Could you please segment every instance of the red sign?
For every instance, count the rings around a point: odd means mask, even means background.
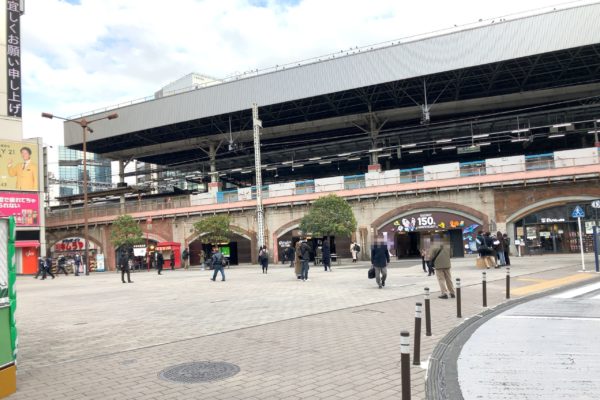
[[[0,192],[0,217],[5,217],[14,216],[18,226],[39,226],[40,222],[39,199],[39,194],[30,193]]]
[[[55,245],[54,247],[55,251],[74,251],[83,250],[84,246],[84,242],[83,239],[77,238],[67,238],[69,239],[64,239],[60,242],[56,244]]]

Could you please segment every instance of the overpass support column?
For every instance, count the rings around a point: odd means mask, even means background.
[[[382,147],[379,138],[379,134],[384,125],[386,124],[387,120],[380,122],[375,114],[371,111],[371,107],[369,104],[369,128],[368,132],[370,136],[371,141],[370,158],[370,164],[368,168],[368,172],[381,172],[381,166],[379,162],[379,153]]]
[[[217,149],[214,143],[210,143],[208,155],[209,155],[210,171],[210,178],[211,180],[209,184],[209,192],[215,195],[221,188],[221,182],[220,184],[216,164],[216,159]]]
[[[125,164],[124,160],[120,159],[118,162],[119,170],[119,187],[125,187]],[[120,197],[120,208],[122,213],[124,213],[125,209],[125,194],[121,194]]]

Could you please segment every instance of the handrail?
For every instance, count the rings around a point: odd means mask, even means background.
[[[522,163],[496,166],[478,166],[470,168],[461,168],[457,173],[451,174],[447,171],[428,173],[423,172],[384,178],[383,176],[373,180],[368,180],[366,175],[363,175],[361,180],[353,180],[340,182],[328,185],[319,185],[317,190],[313,180],[307,180],[296,182],[296,187],[270,191],[266,185],[264,192],[265,199],[289,196],[305,195],[320,192],[331,192],[410,183],[443,181],[452,179],[520,172],[531,172],[545,170],[553,170],[568,167],[599,164],[598,158],[587,160],[583,157],[569,159],[553,160],[539,160]],[[230,190],[223,192],[219,192],[213,196],[207,194],[187,196],[174,196],[167,198],[131,201],[124,204],[119,203],[99,205],[89,205],[87,209],[88,218],[108,217],[123,213],[133,213],[170,210],[201,205],[228,204],[255,199],[255,194],[251,190],[251,195],[240,198],[237,190]],[[48,223],[54,220],[69,220],[83,217],[83,208],[72,208],[68,209],[55,210],[47,214]]]

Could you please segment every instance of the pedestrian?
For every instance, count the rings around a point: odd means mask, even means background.
[[[156,266],[158,271],[158,275],[162,275],[162,272],[164,264],[164,258],[162,254],[162,253],[157,251],[155,254],[156,260]]]
[[[287,255],[288,259],[290,262],[290,268],[294,267],[295,260],[295,256],[296,252],[293,246],[290,243],[290,245],[287,249]]]
[[[503,234],[504,250],[504,254],[506,265],[508,266],[512,265],[510,263],[510,259],[509,255],[510,251],[510,239],[506,233]]]
[[[448,299],[448,294],[451,298],[455,298],[455,293],[450,270],[451,269],[450,250],[448,246],[443,244],[442,243],[440,238],[436,237],[430,249],[431,261],[435,269],[441,292],[440,299]]]
[[[41,275],[44,273],[45,267],[45,261],[43,257],[38,257],[38,269],[36,275],[33,277],[36,279]]]
[[[302,244],[302,240],[298,240],[296,243],[295,248],[295,274],[297,277],[297,279],[302,279],[302,261],[300,249]]]
[[[423,249],[422,248],[419,252],[421,256],[422,262],[422,268],[425,273],[429,272],[428,271],[426,261],[426,257],[427,251]]]
[[[63,254],[58,257],[57,264],[57,275],[59,275],[61,271],[67,276],[68,274],[65,267],[66,261],[66,260]]]
[[[486,260],[486,265],[488,268],[492,267],[499,268],[496,261],[496,251],[494,248],[494,243],[495,239],[492,237],[490,232],[485,232],[484,236],[484,240],[487,251]]]
[[[325,272],[326,271],[330,271],[331,273],[331,251],[328,237],[324,237],[326,238],[323,240],[322,251],[322,259]]]
[[[506,266],[505,255],[504,240],[501,232],[499,230],[496,235],[496,237],[494,241],[494,248],[496,252],[499,263],[499,266]]]
[[[122,283],[126,283],[124,277],[125,279],[125,273],[127,276],[127,282],[129,283],[133,283],[130,278],[130,266],[129,264],[130,260],[128,256],[126,251],[122,251],[119,261],[119,266],[121,270],[121,275]]]
[[[214,269],[213,276],[210,280],[215,281],[216,279],[217,273],[220,271],[222,277],[221,281],[225,281],[224,266],[226,265],[226,261],[224,256],[219,250],[217,246],[213,246],[213,253],[211,259],[212,268]]]
[[[53,278],[51,279],[55,279],[55,275],[52,272],[52,257],[50,256],[48,256],[45,261],[44,270],[42,278],[42,280],[46,279],[46,274],[50,275]]]
[[[187,248],[184,248],[183,252],[182,253],[182,263],[185,270],[188,270],[189,268],[189,253]]]
[[[352,255],[352,262],[355,263],[357,262],[358,253],[360,252],[360,245],[359,245],[354,241],[353,241],[350,246],[350,250]]]
[[[385,287],[385,282],[387,278],[387,266],[390,261],[389,251],[385,242],[382,237],[378,237],[375,243],[371,249],[371,263],[375,270],[375,278],[379,288]]]
[[[267,247],[263,245],[260,249],[259,251],[258,260],[262,268],[262,273],[267,275],[268,271],[269,254],[267,248]]]
[[[426,269],[427,267],[428,276],[435,275],[435,269],[433,264],[431,261],[431,255],[430,251],[424,249],[424,250],[421,251],[422,258],[425,263]]]
[[[171,270],[174,270],[175,268],[175,256],[173,251],[171,251],[170,260],[170,264]]]
[[[75,271],[75,276],[79,276],[80,269],[82,261],[81,256],[79,253],[75,253],[74,257]]]
[[[301,274],[302,276],[302,280],[304,281],[308,281],[309,262],[310,260],[311,250],[306,240],[303,240],[301,245],[300,248],[300,254],[302,270]]]

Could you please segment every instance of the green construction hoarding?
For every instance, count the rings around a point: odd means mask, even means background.
[[[2,368],[15,363],[17,354],[18,342],[15,316],[17,304],[15,284],[16,278],[15,251],[15,222],[13,217],[6,219],[0,219],[0,368]]]

